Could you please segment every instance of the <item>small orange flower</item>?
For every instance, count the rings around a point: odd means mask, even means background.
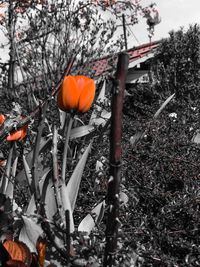
[[[23,126],[21,129],[20,129],[8,135],[6,138],[7,141],[17,141],[21,140],[25,137],[27,133],[28,125]],[[0,127],[4,122],[5,120],[5,116],[2,114],[0,114]]]
[[[6,140],[9,141],[19,141],[21,140],[26,136],[27,132],[28,125],[23,126],[21,129],[20,129],[12,133],[6,137]]]
[[[88,111],[89,110],[91,106],[95,96],[95,92],[96,88],[94,80],[91,79],[85,76],[66,76],[64,79],[60,89],[58,93],[57,102],[59,108],[64,111],[73,109],[78,110],[78,111],[83,113]]]

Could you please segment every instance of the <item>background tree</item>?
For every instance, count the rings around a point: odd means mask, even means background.
[[[199,94],[200,70],[200,29],[199,25],[195,24],[190,26],[188,30],[184,30],[183,28],[176,32],[172,31],[169,34],[169,38],[163,40],[158,50],[158,54],[155,59],[154,72],[158,87],[158,91],[171,91],[176,93],[177,98],[181,97],[187,100],[194,100],[198,98]]]
[[[6,68],[4,63],[1,72],[2,70],[2,84],[3,88],[8,88],[9,95],[15,95],[25,91],[31,100],[32,95],[35,90],[40,93],[40,97],[45,97],[51,91],[50,89],[60,78],[67,63],[72,58],[76,58],[75,66],[76,72],[84,70],[88,74],[92,75],[91,70],[86,68],[88,61],[106,54],[120,51],[123,47],[123,38],[113,38],[120,20],[123,11],[126,15],[127,23],[132,24],[137,23],[139,14],[149,19],[149,15],[148,8],[142,6],[141,1],[75,1],[71,0],[67,1],[62,0],[48,1],[42,1],[36,0],[28,1],[0,1],[5,8],[1,28],[8,39],[10,52],[9,53],[10,58]]]

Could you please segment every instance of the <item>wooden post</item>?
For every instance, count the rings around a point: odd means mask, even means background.
[[[122,114],[124,95],[126,76],[128,68],[129,58],[127,53],[121,53],[118,57],[118,61],[117,68],[116,77],[114,81],[113,88],[111,110],[112,113],[111,118],[110,146],[110,169],[108,185],[108,193],[107,198],[108,210],[106,232],[106,243],[104,259],[104,267],[111,266],[116,266],[115,261],[115,256],[117,249],[117,243],[119,223],[119,195],[121,176],[121,154],[122,150],[121,148],[122,126]]]

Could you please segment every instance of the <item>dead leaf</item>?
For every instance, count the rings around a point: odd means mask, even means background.
[[[4,241],[3,245],[6,249],[11,257],[12,261],[13,259],[13,264],[14,264],[14,261],[21,262],[25,264],[25,266],[30,266],[32,260],[32,256],[30,251],[28,247],[23,242],[10,240],[5,240],[7,241]],[[23,266],[23,265],[9,265],[12,266]]]
[[[44,265],[46,253],[47,242],[45,238],[39,237],[36,244],[36,247],[38,255],[38,259],[40,266],[40,267],[44,267]]]

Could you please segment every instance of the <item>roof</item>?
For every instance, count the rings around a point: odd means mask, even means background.
[[[158,41],[154,42],[148,43],[135,47],[134,47],[126,51],[129,55],[129,72],[127,76],[127,81],[130,82],[133,80],[132,75],[132,71],[135,70],[136,65],[143,63],[154,56],[154,52],[161,42],[162,41]],[[117,64],[117,55],[120,53],[115,53],[117,54],[112,54],[89,62],[90,69],[94,70],[93,71],[93,78],[98,80],[101,76],[105,76],[113,70],[113,66],[115,68]],[[27,83],[31,83],[31,82],[35,83],[35,81],[33,80],[28,79],[21,84],[25,85]],[[37,78],[40,80],[43,76],[39,75]],[[18,85],[19,87],[22,81],[18,81]]]
[[[157,42],[148,43],[135,47],[126,51],[129,55],[129,68],[131,68],[136,65],[134,63],[139,60],[139,63],[142,62],[146,61],[149,58],[148,55],[153,53],[160,43],[160,41],[155,41]],[[93,61],[92,65],[92,70],[94,71],[94,75],[95,77],[99,77],[101,75],[105,75],[114,67],[112,66],[111,65],[111,60],[113,57],[113,55],[108,55],[108,56]],[[117,55],[114,55],[115,57],[115,61],[117,61]]]

